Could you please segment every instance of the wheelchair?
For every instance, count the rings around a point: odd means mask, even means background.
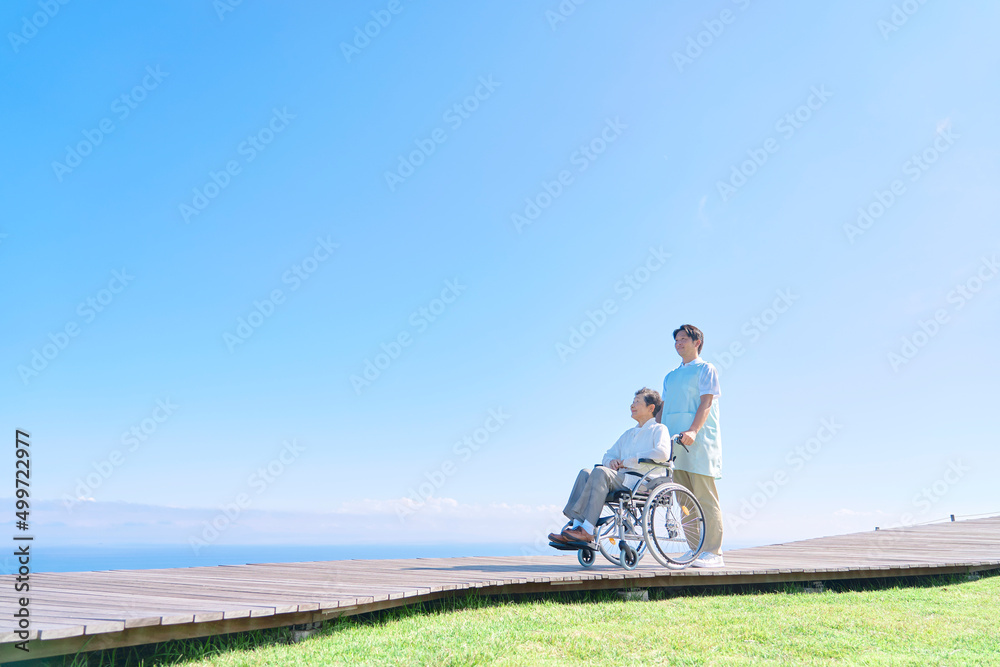
[[[670,569],[683,569],[692,564],[701,552],[705,537],[705,519],[700,503],[687,488],[673,482],[673,453],[667,462],[639,459],[639,463],[657,466],[644,475],[637,472],[625,472],[637,478],[632,488],[613,492],[606,501],[600,518],[595,526],[597,549],[587,543],[565,543],[549,542],[550,546],[562,550],[577,550],[579,563],[586,568],[594,566],[597,550],[610,562],[632,571],[648,551],[661,565]],[[687,448],[677,435],[670,443]]]

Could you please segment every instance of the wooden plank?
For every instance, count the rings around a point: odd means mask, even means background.
[[[274,627],[306,618],[319,620],[385,608],[477,590],[487,594],[618,588],[625,586],[664,587],[918,576],[946,572],[969,572],[987,568],[1000,569],[1000,518],[827,537],[728,552],[726,568],[669,570],[648,558],[629,573],[604,562],[587,571],[579,568],[574,555],[332,561],[148,570],[69,573],[41,573],[32,576],[33,632],[39,633],[35,643],[46,651],[75,646],[135,645],[144,637],[181,637],[194,632],[212,634],[225,627]],[[0,620],[0,656],[9,656],[14,627]],[[17,602],[4,581],[0,576],[0,603]]]
[[[71,584],[64,584],[66,590],[79,593],[98,592],[117,593],[130,596],[135,599],[160,597],[184,600],[196,600],[203,604],[210,601],[227,609],[227,613],[232,613],[233,617],[273,615],[276,611],[274,606],[248,603],[247,598],[217,590],[206,591],[203,587],[192,587],[186,585],[180,580],[174,586],[164,585],[159,588],[130,583],[110,584],[103,582],[95,584],[79,580]],[[177,597],[184,592],[188,597]],[[296,611],[292,608],[286,611]],[[158,591],[164,595],[157,595]],[[285,609],[280,613],[286,613]]]
[[[205,622],[223,619],[223,611],[210,611],[203,609],[204,605],[189,602],[183,599],[167,598],[143,598],[144,603],[155,604],[155,608],[170,613],[190,613],[194,615],[194,622]],[[138,609],[132,595],[109,593],[91,594],[77,598],[64,591],[67,597],[40,598],[44,600],[52,599],[57,601],[68,600],[71,604],[122,606],[126,608]]]

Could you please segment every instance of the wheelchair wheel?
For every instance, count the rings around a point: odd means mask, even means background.
[[[599,532],[597,541],[600,552],[609,562],[615,565],[621,565],[622,542],[619,538],[618,530],[615,524],[614,517],[615,512],[611,506],[605,505],[602,510],[601,521],[607,518],[611,519],[599,527]],[[641,560],[646,550],[645,542],[641,538],[642,531],[640,518],[633,517],[630,515],[625,518],[626,533],[636,535],[635,541],[628,540],[624,543],[635,551],[637,555],[636,563]]]
[[[583,567],[588,568],[592,567],[596,559],[596,554],[594,550],[589,548],[582,548],[578,550],[578,560]]]
[[[620,552],[620,565],[627,570],[634,570],[638,564],[640,556],[635,549],[633,549],[627,542],[622,545]]]
[[[694,495],[683,486],[673,483],[665,483],[652,490],[644,510],[642,520],[642,527],[647,547],[661,565],[674,569],[682,569],[692,563],[701,551],[705,537],[705,521],[702,509]]]

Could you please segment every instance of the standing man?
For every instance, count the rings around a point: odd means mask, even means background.
[[[714,366],[699,357],[704,341],[703,333],[694,325],[685,324],[673,332],[676,350],[682,360],[681,365],[666,375],[663,387],[663,408],[656,418],[673,434],[680,434],[682,443],[689,448],[676,448],[674,481],[689,489],[701,504],[706,524],[703,551],[692,565],[696,567],[724,567],[721,547],[723,532],[722,516],[715,480],[721,478],[721,436],[718,399],[721,394],[717,372]]]

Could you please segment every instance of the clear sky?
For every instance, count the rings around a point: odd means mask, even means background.
[[[41,501],[36,529],[50,543],[218,540],[222,542],[532,541],[556,523],[577,468],[593,464],[627,427],[632,393],[644,385],[656,388],[678,363],[670,332],[684,322],[706,333],[704,357],[720,369],[724,464],[720,490],[729,547],[1000,510],[993,481],[1000,466],[998,398],[1000,103],[996,2],[763,3],[756,0],[496,3],[441,6],[407,0],[354,3],[51,3],[21,0],[0,7],[4,159],[0,162],[2,307],[0,424],[32,433],[32,498]],[[212,517],[239,507],[218,536],[204,532]]]

